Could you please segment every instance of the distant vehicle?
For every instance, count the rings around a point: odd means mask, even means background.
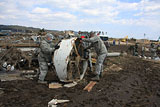
[[[100,38],[104,41],[107,41],[108,40],[108,36],[106,35],[97,35],[101,37]]]

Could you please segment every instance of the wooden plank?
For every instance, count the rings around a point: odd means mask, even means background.
[[[62,88],[62,84],[56,83],[50,83],[49,86],[49,88],[53,88],[54,89],[58,88]]]
[[[89,93],[91,91],[93,87],[97,82],[93,81],[89,81],[91,82],[82,90],[87,90]]]

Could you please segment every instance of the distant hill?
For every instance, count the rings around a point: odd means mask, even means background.
[[[41,29],[39,28],[27,27],[23,26],[13,25],[0,25],[0,31],[5,30],[11,30],[11,32],[23,32],[28,33],[33,32],[37,32]]]
[[[16,25],[0,25],[0,31],[6,30],[10,30],[12,32],[20,32],[25,33],[38,32],[40,31],[40,28],[28,27]],[[45,28],[45,31],[55,32],[59,32],[56,30],[46,30]]]

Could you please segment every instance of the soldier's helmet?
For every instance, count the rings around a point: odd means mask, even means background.
[[[92,35],[95,35],[95,32],[91,31],[89,35],[90,38]]]
[[[47,33],[46,36],[46,38],[51,38],[53,41],[55,39],[54,35],[53,35],[49,33]]]

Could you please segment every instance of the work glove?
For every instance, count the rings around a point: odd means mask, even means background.
[[[60,41],[58,43],[62,42],[62,40],[58,40]]]
[[[56,44],[55,49],[59,49],[60,47],[61,46],[57,45]]]

